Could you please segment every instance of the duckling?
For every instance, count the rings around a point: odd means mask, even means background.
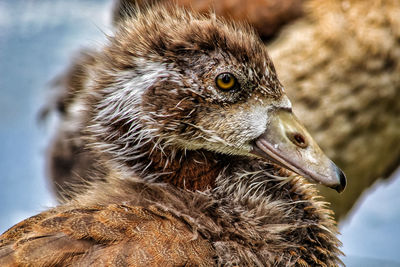
[[[60,202],[70,198],[79,189],[79,185],[99,179],[103,176],[102,164],[98,164],[97,159],[85,146],[85,142],[81,140],[81,133],[84,122],[80,121],[79,111],[79,103],[75,104],[81,91],[85,90],[88,75],[87,70],[91,68],[86,65],[96,64],[95,49],[84,49],[75,58],[68,71],[56,79],[55,86],[56,96],[44,110],[43,115],[48,114],[50,110],[56,109],[61,116],[61,123],[49,147],[47,161],[47,171],[53,191]],[[274,0],[240,3],[240,8],[230,2],[219,1],[218,3],[211,3],[207,1],[200,1],[195,3],[183,0],[175,1],[177,5],[188,7],[192,6],[200,13],[207,13],[212,7],[217,15],[229,17],[237,21],[246,21],[255,28],[261,38],[267,39],[277,34],[282,25],[301,16],[302,10],[301,0],[290,0],[280,1]],[[144,1],[140,0],[116,0],[113,9],[113,23],[116,28],[128,17],[135,17],[136,11],[151,5],[169,1],[161,0]],[[263,12],[250,12],[255,9]],[[92,174],[97,171],[97,175]]]
[[[286,28],[278,39],[268,47],[289,97],[296,102],[295,111],[327,154],[342,168],[350,179],[351,191],[347,190],[339,199],[333,190],[319,188],[330,204],[338,220],[344,218],[365,189],[381,178],[389,177],[399,165],[400,153],[400,105],[399,74],[400,68],[398,36],[400,5],[398,1],[381,2],[377,1],[347,1],[333,0],[322,3],[318,1],[305,1],[304,17]],[[49,171],[55,190],[61,201],[71,196],[71,191],[89,179],[101,177],[89,175],[95,169],[101,172],[101,168],[87,150],[82,147],[84,143],[79,138],[79,131],[72,132],[70,120],[59,131],[58,136],[52,145],[49,157]],[[69,74],[75,74],[65,78],[69,88],[85,74],[79,74],[81,60],[79,57]],[[58,101],[61,107],[67,106],[63,114],[68,120],[71,108],[75,94],[68,94],[68,101],[63,102],[64,97]],[[120,20],[117,13],[114,19],[116,23]]]
[[[86,69],[77,72],[86,74],[76,94],[73,116],[80,123],[82,138],[102,169],[102,179],[82,188],[77,195],[59,206],[22,221],[0,236],[0,265],[36,265],[40,266],[73,265],[174,266],[178,265],[205,266],[215,265],[262,266],[320,265],[333,266],[340,264],[340,243],[336,237],[337,230],[325,203],[319,200],[313,183],[320,183],[342,192],[346,184],[346,179],[342,171],[324,154],[292,112],[292,107],[264,45],[249,27],[221,20],[212,15],[206,16],[171,6],[156,6],[124,21],[105,47],[87,58]]]

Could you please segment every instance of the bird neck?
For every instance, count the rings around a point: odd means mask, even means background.
[[[134,175],[138,175],[145,180],[167,183],[179,188],[194,191],[204,191],[208,189],[213,189],[216,185],[216,178],[221,174],[232,159],[232,156],[228,156],[204,150],[181,150],[165,147],[162,149],[152,143],[148,145],[143,146],[137,154],[141,156],[132,161],[127,162],[130,168],[134,170]]]
[[[178,151],[175,159],[168,158],[157,155],[151,157],[153,171],[160,173],[158,180],[160,181],[169,183],[177,187],[193,191],[197,190],[202,191],[216,187],[215,186],[216,177],[222,172],[226,160],[220,155],[207,151]]]
[[[314,187],[307,183],[305,179],[277,166],[259,160],[236,156],[224,155],[203,150],[193,151],[175,151],[165,148],[163,151],[149,147],[149,153],[143,158],[142,177],[146,179],[151,176],[155,177],[155,181],[168,183],[175,187],[186,190],[180,192],[185,195],[192,191],[193,203],[189,210],[199,223],[203,218],[198,214],[209,214],[213,218],[217,218],[218,224],[221,228],[215,227],[207,228],[207,223],[195,225],[204,236],[211,236],[217,240],[224,239],[218,245],[221,250],[221,256],[231,249],[230,244],[242,244],[237,249],[243,253],[234,253],[244,255],[245,248],[253,248],[256,252],[261,247],[276,254],[277,258],[281,257],[282,262],[297,261],[312,266],[327,262],[329,266],[333,266],[340,262],[338,256],[342,254],[339,249],[340,243],[335,236],[336,228],[330,214],[324,203],[315,199],[317,193]],[[205,191],[201,196],[219,207],[215,211],[215,206],[202,203],[198,203],[199,207],[194,209],[196,200],[199,195],[195,191]],[[259,254],[255,253],[254,258],[261,257],[272,254]]]
[[[150,141],[143,144],[134,146],[136,149],[130,152],[133,156],[131,160],[127,160],[123,165],[128,167],[129,171],[124,173],[135,176],[139,175],[144,180],[152,182],[162,182],[170,184],[178,188],[193,191],[202,191],[219,188],[219,194],[224,192],[228,195],[233,194],[237,191],[241,192],[245,188],[250,187],[254,181],[262,180],[264,185],[267,180],[274,183],[279,183],[282,179],[286,179],[290,174],[281,168],[274,165],[269,164],[258,159],[254,159],[243,156],[239,156],[222,154],[202,149],[196,150],[190,150],[178,149],[173,146],[161,146],[155,141]],[[238,188],[232,187],[232,184],[238,185]]]

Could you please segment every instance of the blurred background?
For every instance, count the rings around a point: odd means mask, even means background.
[[[400,119],[400,68],[396,56],[400,58],[398,33],[389,28],[389,37],[381,38],[379,25],[400,25],[400,9],[385,10],[398,20],[379,23],[380,6],[370,5],[370,11],[356,8],[356,1],[326,1],[331,3],[339,2],[340,10],[333,14],[335,5],[316,8],[314,4],[305,5],[303,1],[221,1],[214,6],[216,13],[241,20],[246,19],[255,26],[270,49],[278,71],[300,118],[304,121],[327,152],[348,173],[349,185],[345,193],[341,195],[324,192],[325,197],[331,202],[339,220],[343,250],[346,255],[343,260],[349,266],[400,266],[400,193],[400,170],[396,169],[399,163]],[[53,114],[43,122],[39,120],[40,111],[51,101],[51,82],[68,67],[73,57],[83,48],[101,47],[107,34],[112,34],[112,16],[113,2],[109,0],[0,0],[0,211],[0,233],[19,221],[57,204],[46,178],[46,151],[57,126],[57,114]],[[193,7],[203,12],[209,8],[210,0],[192,2]],[[373,24],[377,34],[365,40],[370,32],[367,24],[356,21],[364,18]],[[343,52],[340,48],[354,42],[361,45],[354,50]],[[361,58],[364,53],[374,56],[361,62],[373,62],[365,65],[355,59],[357,52]],[[309,44],[307,49],[301,47],[304,38],[310,38],[318,44]],[[335,27],[327,28],[325,19],[335,19]],[[357,14],[353,19],[353,10],[363,10],[367,15]],[[340,24],[344,18],[351,22],[350,28]],[[329,10],[323,17],[315,10]],[[323,66],[319,61],[329,59],[328,53],[334,54]],[[354,29],[353,35],[341,29]],[[312,91],[315,86],[326,91]],[[189,1],[182,1],[181,5],[190,5]],[[358,34],[357,29],[363,29],[363,34]],[[370,97],[365,96],[369,91],[373,92]],[[336,90],[340,90],[345,96],[338,94]],[[353,103],[369,103],[361,106]],[[254,14],[249,20],[247,14]]]

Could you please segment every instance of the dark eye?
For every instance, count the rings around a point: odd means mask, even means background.
[[[215,81],[218,88],[224,91],[232,90],[238,86],[238,84],[237,80],[233,74],[229,73],[221,73],[216,77],[216,81]]]

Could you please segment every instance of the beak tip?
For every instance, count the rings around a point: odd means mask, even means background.
[[[339,193],[343,192],[346,186],[347,182],[346,177],[342,170],[337,167],[337,166],[332,163],[334,166],[337,178],[339,183],[332,187],[334,189]]]

